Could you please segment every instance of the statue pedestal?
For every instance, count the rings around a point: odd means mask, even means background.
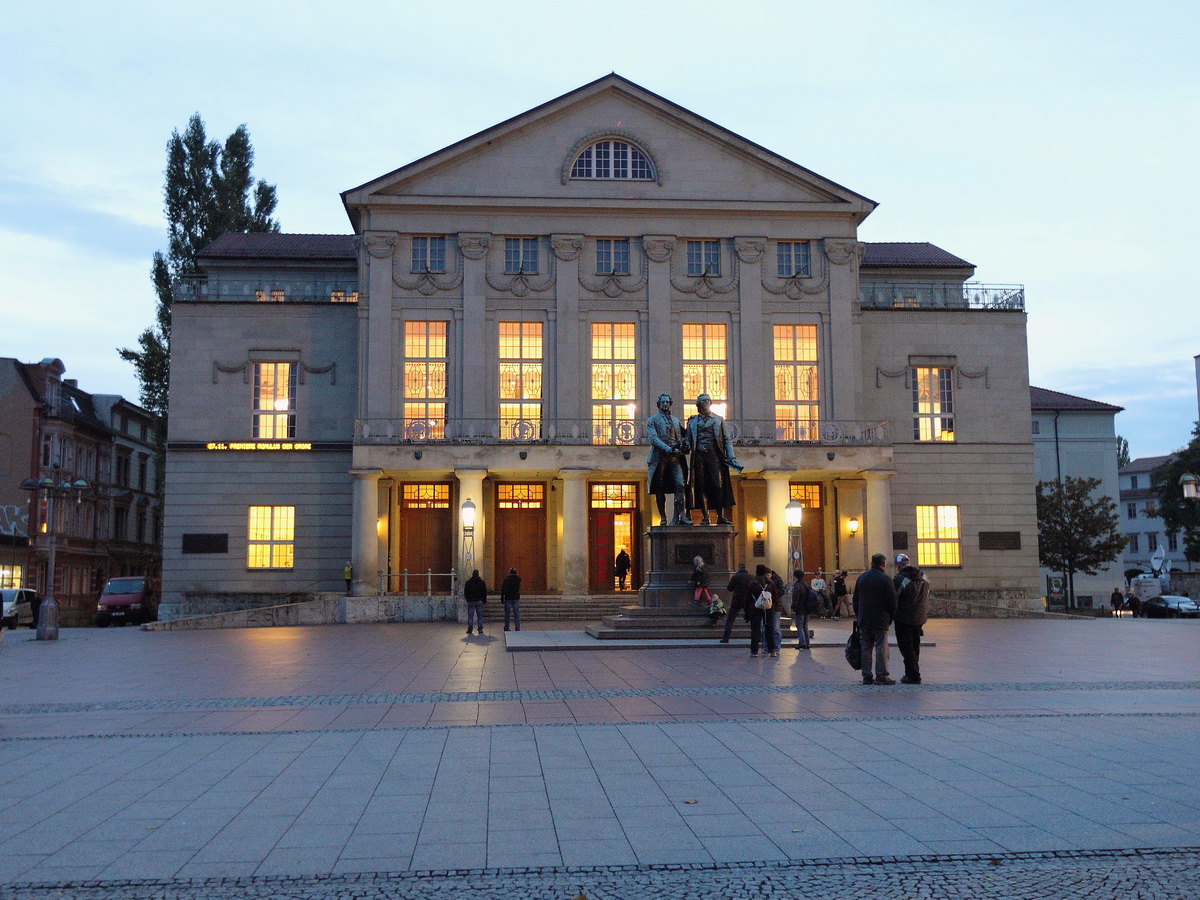
[[[690,526],[668,525],[649,528],[650,552],[649,568],[645,583],[639,590],[639,605],[645,608],[685,607],[692,598],[692,590],[689,584],[695,556],[701,556],[705,561],[708,574],[710,592],[719,592],[728,605],[725,588],[734,571],[734,542],[737,532],[730,525]]]

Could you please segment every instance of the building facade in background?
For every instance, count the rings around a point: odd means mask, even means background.
[[[162,504],[155,444],[159,418],[116,395],[93,395],[81,390],[75,380],[62,378],[66,368],[59,359],[46,359],[34,365],[0,357],[0,407],[6,411],[0,426],[0,587],[32,587],[44,595],[48,579],[48,502],[56,502],[54,519],[56,543],[55,596],[60,605],[60,623],[66,627],[92,624],[97,595],[108,577],[129,574],[159,575],[160,565],[159,535]],[[20,488],[25,479],[39,480],[48,475],[58,482],[86,481],[90,488],[53,501]]]
[[[1124,569],[1127,576],[1151,572],[1154,567],[1152,560],[1160,550],[1168,570],[1184,572],[1200,571],[1196,564],[1186,560],[1184,540],[1181,533],[1168,533],[1161,518],[1157,515],[1157,493],[1152,488],[1152,473],[1156,468],[1173,460],[1174,455],[1137,458],[1119,469],[1121,528],[1127,539],[1127,545],[1124,555]]]
[[[233,606],[342,587],[343,567],[351,560],[355,594],[401,592],[415,574],[448,591],[451,572],[478,567],[493,586],[514,566],[526,591],[575,598],[615,591],[614,557],[626,548],[637,586],[646,567],[646,529],[658,519],[647,491],[645,423],[662,391],[674,396],[674,413],[685,420],[704,391],[728,422],[744,473],[733,478],[741,558],[788,572],[785,505],[794,498],[806,506],[801,536],[806,570],[861,569],[873,552],[908,552],[929,573],[939,599],[999,609],[1036,603],[1040,594],[1023,290],[971,282],[974,265],[928,243],[862,243],[857,230],[876,203],[613,74],[342,194],[353,235],[227,234],[208,248],[174,312],[163,615],[184,614],[216,596]],[[469,499],[476,513],[468,534],[460,512]]]
[[[1038,387],[1031,387],[1032,432],[1035,457],[1035,476],[1037,481],[1051,481],[1068,478],[1097,478],[1102,482],[1096,493],[1118,503],[1119,497],[1115,415],[1124,408]],[[1110,565],[1098,569],[1096,574],[1076,573],[1074,579],[1076,602],[1080,607],[1104,606],[1114,588],[1124,586],[1123,563],[1118,559]],[[1042,568],[1043,590],[1049,598],[1061,587],[1064,574]]]

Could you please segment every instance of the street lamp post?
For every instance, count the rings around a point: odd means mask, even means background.
[[[55,511],[57,498],[73,493],[79,502],[82,498],[82,492],[91,486],[85,479],[78,479],[74,482],[60,481],[55,476],[47,475],[39,480],[27,479],[20,484],[21,489],[32,491],[35,497],[44,490],[47,498],[47,510],[45,522],[48,548],[46,582],[39,610],[36,640],[57,640],[59,636],[59,605],[54,595],[55,575],[56,543]]]
[[[794,499],[785,504],[785,515],[788,531],[788,564],[794,570],[798,570],[803,574],[804,569],[801,536],[801,528],[803,513],[803,505],[798,501]]]
[[[467,498],[462,504],[460,509],[463,540],[462,567],[460,571],[460,585],[464,586],[472,566],[474,554],[474,526],[477,506],[471,499]]]

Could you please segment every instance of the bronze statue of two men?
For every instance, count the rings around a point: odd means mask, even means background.
[[[736,459],[731,441],[725,429],[723,419],[711,412],[711,397],[703,392],[696,400],[697,414],[690,416],[686,425],[671,414],[672,398],[666,393],[659,396],[657,404],[659,412],[648,419],[646,424],[651,450],[647,461],[649,492],[655,495],[661,525],[666,525],[665,497],[668,492],[674,495],[672,525],[693,525],[690,510],[700,509],[702,525],[709,525],[709,509],[716,513],[718,525],[733,525],[724,512],[735,505],[729,469],[740,471],[744,468]]]

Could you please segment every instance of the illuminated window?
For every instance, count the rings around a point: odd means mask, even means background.
[[[284,302],[285,294],[284,290],[255,290],[255,296],[257,302]]]
[[[253,394],[252,437],[259,439],[283,439],[296,437],[296,423],[295,406],[298,366],[291,363],[253,363]]]
[[[358,291],[332,290],[330,296],[330,302],[337,303],[358,303]]]
[[[653,171],[646,154],[634,145],[618,140],[601,140],[584,149],[576,159],[572,167],[571,177],[578,179],[613,179],[654,180]]]
[[[292,568],[294,560],[294,534],[295,506],[251,506],[249,510],[248,541],[248,568]]]
[[[687,276],[698,276],[707,275],[716,276],[720,274],[720,263],[719,242],[714,240],[688,240],[686,244],[687,254]]]
[[[605,274],[628,275],[630,271],[630,243],[628,239],[597,239],[596,244],[596,270],[598,274]]]
[[[445,273],[446,269],[446,242],[444,236],[414,236],[412,239],[411,272]]]
[[[447,323],[443,321],[406,321],[404,336],[404,356],[403,409],[405,438],[411,440],[439,440],[445,437],[446,400],[447,396]]]
[[[947,367],[931,368],[917,367],[912,369],[912,399],[914,419],[914,441],[955,441],[953,398],[953,368]]]
[[[916,506],[917,538],[917,565],[922,566],[956,566],[961,564],[959,515],[958,506]]]
[[[402,484],[401,489],[401,506],[405,509],[449,509],[450,485],[442,483],[417,483],[415,484]]]
[[[817,327],[813,325],[775,325],[773,329],[774,363],[773,371],[776,431],[779,439],[787,441],[814,441],[818,439],[819,422],[818,367]]]
[[[893,297],[892,304],[893,308],[904,308],[913,309],[920,308],[921,304],[918,297],[910,295],[897,295]]]
[[[505,274],[511,274],[538,274],[538,238],[505,238]]]
[[[510,483],[508,484],[497,484],[496,489],[497,508],[502,509],[542,509],[545,505],[545,485],[540,483]]]
[[[789,500],[795,500],[801,503],[805,508],[816,509],[821,507],[821,485],[808,483],[791,483],[789,487]]]
[[[636,442],[637,431],[634,421],[636,413],[635,394],[635,327],[633,323],[592,323],[592,396],[593,444],[632,444]]]
[[[713,410],[717,415],[724,416],[726,411],[727,391],[726,328],[724,324],[683,324],[683,393],[689,403],[702,393],[708,393],[713,401]]]
[[[590,487],[590,506],[594,509],[635,509],[637,505],[637,485],[629,483],[592,483]]]
[[[499,322],[499,377],[500,439],[505,440],[538,440],[541,434],[542,380],[543,353],[542,324],[537,322]]]
[[[778,242],[777,247],[777,275],[784,278],[799,277],[807,277],[811,275],[809,242]]]

